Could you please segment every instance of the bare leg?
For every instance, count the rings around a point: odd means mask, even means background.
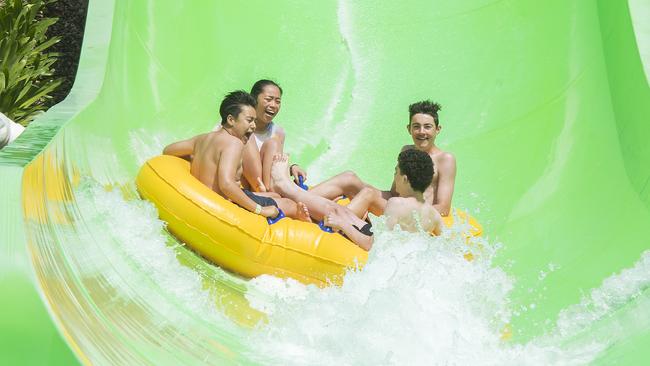
[[[315,186],[310,188],[310,192],[314,194],[328,199],[333,200],[340,196],[345,195],[351,198],[355,197],[361,190],[369,185],[365,184],[353,171],[346,171],[335,176]]]
[[[311,222],[309,211],[306,205],[301,202],[296,203],[296,202],[288,198],[281,198],[277,197],[279,198],[274,198],[278,206],[284,213],[288,217],[302,221]]]
[[[278,138],[271,138],[265,142],[262,146],[260,153],[261,169],[261,178],[267,190],[272,191],[271,172],[273,161],[273,156],[276,154],[281,154],[283,150],[283,145]]]
[[[274,199],[282,197],[277,193],[275,192],[256,192],[255,194],[259,196],[274,198]]]
[[[272,169],[271,173],[275,190],[283,196],[298,202],[303,202],[308,208],[312,216],[318,220],[322,220],[327,213],[337,209],[337,204],[325,198],[313,194],[300,188],[291,182],[288,173],[288,156],[279,154],[274,157]]]
[[[381,192],[376,189],[368,187],[364,187],[351,201],[346,207],[359,218],[363,219],[365,217],[367,210],[378,216],[382,215],[385,209],[387,202],[386,200],[382,198]]]
[[[278,193],[274,192],[255,192],[257,196],[273,198],[276,202],[278,206],[285,214],[288,217],[303,221],[311,222],[311,220],[307,206],[300,202],[296,202],[288,198],[282,198]]]
[[[363,218],[366,212],[369,211],[378,216],[382,215],[386,204],[386,199],[382,198],[380,191],[373,187],[362,182],[354,172],[347,171],[333,177],[310,189],[309,192],[330,200],[333,200],[343,195],[350,197],[352,202],[348,206],[358,217]]]

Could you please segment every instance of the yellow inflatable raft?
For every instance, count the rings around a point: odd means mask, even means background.
[[[269,225],[264,217],[250,212],[223,198],[189,174],[189,163],[179,158],[168,156],[158,156],[146,162],[137,176],[136,184],[142,197],[152,202],[158,209],[160,218],[168,223],[168,230],[201,255],[225,269],[249,277],[269,274],[284,278],[290,277],[305,283],[324,286],[330,283],[341,284],[347,268],[361,267],[367,260],[368,253],[340,235],[324,232],[316,225],[286,218]]]
[[[152,202],[157,208],[161,219],[167,222],[169,231],[201,255],[223,268],[247,277],[269,274],[284,278],[290,277],[307,284],[315,284],[322,287],[331,284],[341,285],[347,268],[361,268],[367,260],[368,253],[341,235],[322,231],[317,225],[287,218],[269,225],[264,217],[250,212],[223,198],[189,174],[190,164],[183,159],[163,155],[151,159],[144,164],[137,177],[136,184],[142,197]],[[470,235],[480,235],[480,225],[470,222],[475,229]],[[452,221],[448,218],[445,223],[450,225]]]

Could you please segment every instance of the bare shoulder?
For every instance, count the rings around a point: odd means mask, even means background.
[[[400,205],[408,203],[408,202],[410,199],[411,198],[401,197],[392,197],[388,199],[387,203],[389,204],[396,205]]]
[[[275,134],[283,137],[285,136],[285,132],[284,128],[277,124],[275,124]]]
[[[233,136],[227,135],[229,136],[225,136],[227,145],[230,148],[234,148],[243,149],[244,145],[243,141]]]
[[[285,140],[285,138],[286,134],[284,128],[281,127],[281,126],[274,122],[274,129],[272,137],[279,139],[282,144]]]
[[[451,169],[455,168],[456,164],[456,158],[452,153],[443,151],[432,156],[432,159],[437,166],[442,169]]]
[[[441,151],[433,156],[436,160],[442,163],[443,162],[455,162],[455,156],[450,152],[445,151]]]
[[[239,139],[231,135],[227,131],[223,130],[216,131],[209,134],[213,142],[219,142],[220,145],[227,147],[234,146],[239,147],[243,147],[243,142]]]
[[[411,197],[393,197],[388,199],[386,207],[386,212],[396,212],[405,210],[410,211],[416,208],[418,201]]]

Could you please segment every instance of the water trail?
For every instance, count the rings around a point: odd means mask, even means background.
[[[373,103],[373,91],[378,89],[375,84],[376,75],[378,75],[377,64],[369,61],[378,58],[372,55],[373,47],[365,45],[357,39],[357,33],[353,28],[353,13],[348,2],[344,0],[339,0],[337,14],[340,33],[349,51],[353,77],[352,98],[348,111],[344,115],[342,121],[328,131],[327,142],[330,148],[322,154],[308,167],[311,181],[321,181],[343,170],[342,162],[350,161],[350,156],[360,141],[364,141],[362,137],[364,126],[368,123],[367,118]]]

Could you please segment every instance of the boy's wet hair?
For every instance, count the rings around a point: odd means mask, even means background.
[[[242,90],[237,90],[230,93],[226,95],[221,103],[219,111],[221,118],[221,124],[225,126],[227,119],[227,115],[232,115],[236,119],[241,112],[243,106],[250,106],[253,108],[255,108],[257,104],[256,99],[254,98],[248,93]]]
[[[261,94],[265,86],[271,85],[275,86],[280,90],[280,94],[284,93],[283,92],[282,88],[275,82],[271,80],[265,79],[261,79],[254,83],[254,85],[252,86],[250,94],[257,100],[257,97]]]
[[[434,119],[437,128],[439,124],[439,120],[438,113],[441,109],[441,105],[437,103],[433,102],[429,100],[425,100],[415,103],[411,104],[409,107],[409,123],[410,125],[410,120],[414,115],[419,113],[431,115]]]
[[[410,149],[401,152],[398,157],[398,166],[401,174],[406,176],[413,190],[419,192],[424,192],[431,183],[433,178],[434,170],[434,165],[430,156],[426,153],[422,151],[414,149]]]

